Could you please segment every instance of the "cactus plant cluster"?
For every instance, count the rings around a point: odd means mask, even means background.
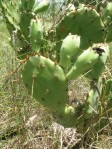
[[[30,0],[9,0],[10,1],[5,0],[1,0],[0,2],[1,4],[2,12],[4,16],[6,23],[8,29],[11,36],[11,44],[14,48],[17,54],[17,56],[20,60],[21,59],[25,58],[25,56],[31,54],[31,53],[36,51],[36,52],[40,50],[40,46],[42,42],[43,36],[43,29],[42,22],[38,15],[39,12],[43,12],[44,11],[49,7],[50,3],[50,2],[46,0],[43,2],[38,4],[38,2],[34,0],[30,1]],[[39,45],[38,46],[39,47],[35,46],[35,45]]]
[[[85,130],[91,125],[92,121],[88,123],[88,119],[96,121],[97,117],[100,112],[101,107],[100,100],[102,93],[102,78],[101,76],[104,69],[106,61],[109,55],[109,47],[108,43],[111,42],[111,35],[112,31],[111,27],[112,13],[112,3],[105,4],[100,6],[101,13],[100,15],[98,10],[92,7],[87,5],[81,4],[76,8],[64,14],[60,21],[56,24],[55,33],[55,40],[56,46],[53,47],[52,54],[48,51],[43,52],[42,47],[44,43],[45,36],[44,35],[47,31],[43,29],[42,20],[40,17],[39,13],[47,10],[50,5],[50,1],[46,0],[39,3],[37,0],[10,0],[8,1],[4,0],[0,0],[0,4],[9,32],[11,36],[12,46],[14,46],[16,52],[19,59],[25,59],[22,70],[22,77],[26,87],[31,95],[43,105],[47,107],[57,115],[57,122],[67,127],[76,127],[80,130],[84,129]],[[89,92],[83,103],[80,100],[78,105],[74,106],[69,105],[68,102],[69,98],[68,93],[68,83],[72,80],[77,78],[84,74],[88,78],[91,83]],[[16,45],[13,40],[13,39],[17,38]],[[103,13],[101,8],[105,10]],[[110,85],[110,81],[106,83]],[[109,85],[107,85],[107,90],[108,90]],[[108,91],[106,91],[106,95]],[[49,31],[48,36],[49,38]]]

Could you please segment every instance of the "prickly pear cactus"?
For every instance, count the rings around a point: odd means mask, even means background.
[[[37,1],[33,0],[11,0],[7,1],[5,0],[1,0],[1,6],[2,10],[6,23],[8,30],[11,36],[11,44],[14,48],[18,58],[20,59],[24,59],[27,55],[32,55],[30,54],[40,50],[40,46],[42,42],[43,36],[43,28],[41,19],[37,16],[38,14],[39,12],[43,12],[45,10],[49,8],[50,2],[46,0],[42,1],[44,2],[37,3]],[[37,9],[38,11],[38,13],[37,14]]]
[[[112,42],[112,31],[111,27],[112,13],[112,3],[105,3],[101,2],[99,6],[99,1],[95,1],[93,4],[97,8],[86,5],[83,4],[83,0],[79,1],[79,3],[74,2],[74,9],[68,9],[68,11],[62,15],[61,19],[56,22],[50,31],[44,28],[43,25],[44,22],[40,14],[45,12],[50,6],[50,1],[46,0],[39,2],[36,0],[10,0],[8,1],[4,0],[0,0],[0,7],[2,8],[2,12],[6,21],[7,27],[11,36],[12,45],[14,48],[18,58],[19,59],[23,60],[23,66],[21,71],[22,75],[23,81],[29,93],[33,97],[44,106],[51,110],[57,117],[57,122],[62,125],[66,127],[76,127],[82,132],[86,131],[91,125],[97,121],[100,116],[102,107],[101,100],[102,92],[104,95],[104,90],[102,78],[102,74],[105,68],[106,62],[109,55],[109,42]],[[90,89],[87,96],[81,101],[79,100],[77,105],[70,105],[69,100],[68,91],[69,81],[77,79],[82,75],[86,77],[90,83]],[[112,84],[112,80],[111,79],[105,83],[106,87],[105,96],[109,93],[110,94],[109,88],[110,88]],[[54,46],[49,46],[44,45],[46,41]],[[55,38],[51,39],[50,33],[53,33],[54,37]],[[88,0],[84,2],[88,5]],[[106,103],[110,103],[110,101]]]

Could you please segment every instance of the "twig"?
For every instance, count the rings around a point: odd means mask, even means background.
[[[20,69],[23,64],[24,63],[28,60],[26,59],[25,59],[21,61],[19,66],[13,71],[10,72],[6,74],[1,76],[1,78],[8,76],[10,76],[10,77],[16,73],[17,73],[19,69]],[[8,80],[10,79],[9,77]]]

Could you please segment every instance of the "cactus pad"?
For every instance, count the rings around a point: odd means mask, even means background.
[[[30,94],[32,94],[34,98],[38,100],[40,103],[49,108],[56,111],[63,111],[64,108],[68,98],[67,82],[63,71],[59,65],[46,58],[42,56],[32,56],[24,65],[24,67],[22,71],[23,80]]]
[[[92,45],[92,43],[99,43],[104,42],[104,26],[101,20],[100,16],[95,9],[84,7],[77,9],[68,13],[65,15],[57,26],[56,31],[56,37],[57,41],[59,41],[65,38],[69,33],[76,34],[80,36],[81,36],[81,45],[83,49],[87,49],[88,47]],[[61,44],[61,42],[58,42],[57,44],[57,48],[59,51]]]
[[[36,14],[40,12],[46,11],[50,5],[50,1],[48,0],[43,0],[43,1],[39,3],[40,2],[35,1],[35,3],[33,9],[34,13]]]
[[[83,50],[80,49],[80,36],[74,35],[69,34],[63,41],[62,44],[60,51],[60,65],[64,68],[69,68],[72,62],[72,60],[77,58],[78,54],[82,52]]]
[[[68,80],[75,79],[80,75],[84,74],[85,72],[86,71],[91,68],[92,68],[93,65],[98,61],[99,55],[98,53],[91,48],[90,48],[86,50],[77,58],[77,59],[75,63],[67,74],[66,76]]]
[[[109,55],[109,46],[106,44],[95,44],[93,47],[93,49],[95,49],[99,51],[100,53],[101,51],[101,53],[98,60],[95,65],[94,64],[91,70],[87,75],[87,76],[89,79],[98,80],[102,73],[105,67],[105,64]]]
[[[43,37],[43,28],[42,24],[40,20],[36,18],[37,19],[32,19],[30,25],[29,32],[30,40],[32,48],[33,51],[36,52],[40,50],[41,45]]]
[[[93,80],[91,83],[91,87],[88,95],[86,99],[85,110],[84,109],[85,113],[85,118],[88,118],[95,114],[98,114],[99,110],[98,112],[99,108],[98,108],[100,104],[101,93],[102,91],[102,84],[101,77],[99,80],[94,82]]]

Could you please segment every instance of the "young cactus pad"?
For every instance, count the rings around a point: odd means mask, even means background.
[[[86,99],[85,110],[84,108],[85,114],[85,118],[88,118],[92,116],[93,115],[98,113],[99,108],[98,108],[100,104],[100,101],[102,89],[102,81],[100,77],[99,80],[95,81],[92,81],[91,83],[91,87],[88,95]]]
[[[48,0],[43,0],[43,1],[39,3],[39,2],[36,1],[33,8],[34,13],[36,13],[36,14],[40,12],[46,11],[50,5],[50,1]]]
[[[27,41],[28,42],[30,42],[29,35],[29,28],[31,20],[32,18],[33,20],[33,14],[31,12],[27,11],[23,11],[21,14],[20,21],[20,29],[23,35]]]
[[[74,127],[77,122],[77,118],[75,114],[76,114],[76,113],[75,109],[71,106],[66,106],[63,113],[58,114],[57,122],[65,127]]]
[[[14,30],[15,29],[19,29],[19,24],[18,26],[20,19],[20,15],[18,11],[19,7],[19,0],[16,1],[12,0],[7,0],[9,1],[5,0],[1,0],[1,5],[3,14],[5,18],[6,22],[8,25],[8,26],[12,26],[13,30]],[[12,31],[12,30],[10,31],[11,33]]]
[[[92,68],[93,65],[98,61],[99,55],[98,53],[91,48],[90,48],[86,50],[77,58],[77,59],[75,63],[67,74],[66,76],[68,80],[75,79],[80,75],[84,74],[88,69]]]
[[[112,20],[112,2],[108,2],[106,6],[103,10],[102,15],[102,19],[106,27],[106,33],[107,31],[106,36],[106,40],[107,42],[111,42],[112,40],[112,22],[111,24]]]
[[[63,41],[62,44],[60,51],[60,65],[64,68],[69,68],[69,67],[71,64],[72,59],[76,59],[78,55],[78,53],[81,53],[82,51],[80,48],[80,36],[74,35],[69,34]]]
[[[82,104],[80,104],[75,107],[67,105],[65,107],[64,111],[61,113],[57,113],[57,123],[58,123],[64,126],[65,127],[77,127],[79,131],[80,128],[80,130],[83,129],[83,126],[85,122],[84,116],[81,115],[83,115],[83,111],[82,109],[84,108]]]
[[[88,72],[86,76],[87,77],[92,80],[98,80],[100,76],[101,76],[103,71],[104,71],[105,65],[106,62],[109,55],[109,46],[106,44],[95,44],[93,47],[93,49],[99,51],[100,56],[99,56],[98,60],[95,65],[94,64],[92,68],[89,72],[89,69]]]
[[[2,12],[4,16],[8,29],[11,35],[13,30],[18,30],[19,28],[20,15],[18,10],[19,8],[19,1],[17,0],[17,2],[16,2],[12,0],[6,1],[8,0],[1,0],[1,4]]]
[[[29,32],[30,40],[32,48],[33,51],[36,52],[40,50],[41,45],[43,37],[43,27],[41,22],[37,17],[36,19],[32,19],[30,25]]]
[[[30,94],[42,104],[52,110],[61,112],[63,111],[68,98],[68,85],[63,71],[61,67],[60,66],[49,59],[46,58],[42,56],[32,56],[34,57],[30,57],[28,61],[24,64],[24,67],[22,71],[23,80]]]

